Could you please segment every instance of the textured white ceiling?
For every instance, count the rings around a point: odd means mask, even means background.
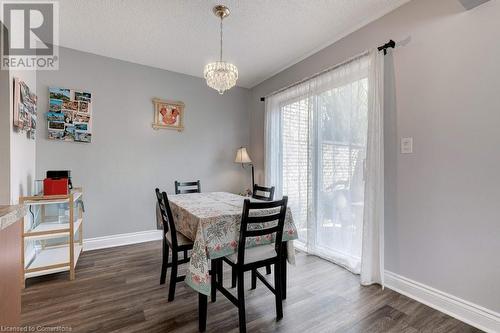
[[[343,37],[347,34],[397,8],[409,0],[190,0],[60,0],[60,44],[66,47],[200,77],[205,64],[218,59],[219,21],[211,12],[213,5],[221,3],[230,7],[231,14],[224,22],[224,59],[238,66],[240,77],[237,85],[250,88],[296,62]]]

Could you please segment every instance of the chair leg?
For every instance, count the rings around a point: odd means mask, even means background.
[[[169,251],[169,247],[164,237],[163,242],[163,251],[162,264],[161,271],[160,284],[164,284],[165,283],[167,270],[168,264]]]
[[[255,269],[251,271],[251,290],[257,289],[256,288],[256,284],[257,280],[256,269]]]
[[[235,288],[236,286],[237,276],[236,271],[234,267],[232,267],[232,273],[231,288]]]
[[[170,278],[169,292],[168,299],[169,302],[174,300],[176,284],[177,280],[178,260],[178,253],[172,249],[172,264]]]
[[[286,246],[286,242],[284,242],[283,256],[281,263],[281,270],[282,282],[281,280],[282,288],[282,299],[285,300],[287,296],[287,289],[286,291],[287,283],[287,257]],[[276,264],[275,267],[277,266]]]
[[[211,302],[215,302],[216,300],[216,290],[217,292],[216,285],[216,280],[218,268],[217,269],[218,263],[218,261],[216,260],[211,260],[211,273],[210,271],[211,277]]]
[[[222,259],[218,259],[217,270],[217,283],[221,285],[222,287],[223,283],[223,263]]]
[[[278,321],[283,318],[282,297],[282,280],[281,267],[281,262],[275,263],[274,278],[275,300],[276,304],[276,317]]]
[[[271,265],[267,265],[266,268],[266,273],[267,275],[271,274]]]
[[[238,284],[237,291],[238,299],[239,321],[239,327],[240,333],[246,333],[246,316],[245,312],[244,279],[244,273],[241,269],[238,273],[237,280]]]

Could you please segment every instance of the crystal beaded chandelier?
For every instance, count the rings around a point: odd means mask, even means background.
[[[238,70],[236,66],[222,60],[223,38],[223,19],[229,15],[230,11],[226,6],[218,5],[213,8],[213,11],[216,16],[220,18],[220,57],[218,61],[207,64],[204,69],[204,77],[206,80],[208,86],[218,91],[222,95],[227,90],[235,86],[238,76]]]

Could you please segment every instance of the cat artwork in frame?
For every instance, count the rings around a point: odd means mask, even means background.
[[[160,129],[171,129],[176,130],[180,132],[184,130],[184,125],[183,121],[185,104],[179,101],[172,101],[153,98],[154,110],[154,122],[152,125],[153,129],[157,130]]]

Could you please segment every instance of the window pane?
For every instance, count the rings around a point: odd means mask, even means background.
[[[288,204],[292,211],[299,235],[299,240],[305,242],[307,238],[307,209],[309,204],[308,197],[308,179],[309,175],[308,170],[309,146],[308,142],[309,130],[309,122],[308,99],[303,99],[282,107],[283,141],[283,195],[288,195]]]

